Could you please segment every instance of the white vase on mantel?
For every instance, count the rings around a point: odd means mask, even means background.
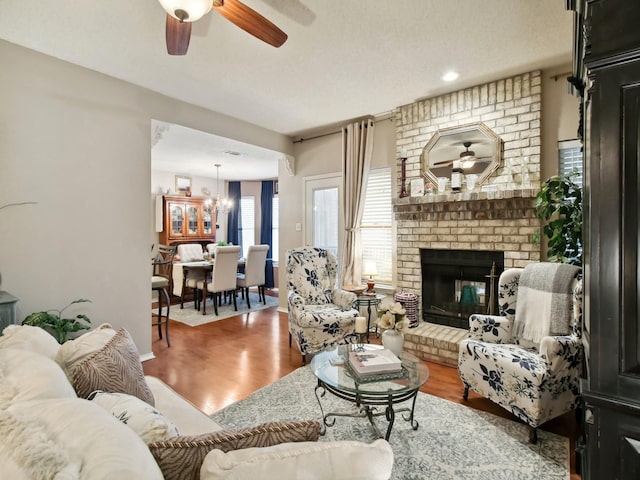
[[[394,329],[386,329],[382,334],[381,340],[384,348],[389,350],[395,354],[396,356],[400,355],[403,349],[404,338],[404,334]]]

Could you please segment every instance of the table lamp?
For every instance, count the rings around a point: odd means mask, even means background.
[[[367,288],[367,293],[373,293],[374,291],[375,282],[373,280],[373,276],[378,275],[377,268],[375,261],[369,260],[364,262],[363,276],[369,276],[369,280],[367,282],[368,290]]]

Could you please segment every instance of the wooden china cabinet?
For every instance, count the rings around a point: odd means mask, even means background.
[[[159,233],[159,242],[167,245],[183,243],[206,243],[215,242],[216,232],[215,200],[208,198],[177,196],[163,196],[163,231]]]
[[[567,0],[567,5],[575,11],[574,70],[571,82],[582,94],[581,124],[585,161],[584,230],[585,234],[584,269],[585,274],[584,335],[587,357],[587,377],[582,392],[584,436],[579,440],[583,480],[598,479],[636,480],[640,478],[640,287],[639,276],[640,235],[640,0]]]

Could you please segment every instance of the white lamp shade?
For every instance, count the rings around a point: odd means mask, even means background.
[[[166,12],[175,18],[179,20],[181,19],[175,14],[176,10],[182,10],[186,12],[188,16],[183,20],[187,22],[193,22],[199,19],[211,10],[213,2],[212,0],[159,0],[159,2]]]
[[[377,267],[375,261],[368,260],[364,262],[363,273],[363,275],[371,276],[376,275],[378,274],[377,269]]]

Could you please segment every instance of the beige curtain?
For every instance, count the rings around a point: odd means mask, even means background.
[[[361,245],[360,227],[364,207],[365,189],[373,151],[374,123],[372,119],[351,123],[342,129],[342,135],[343,209],[346,230],[340,250],[340,286],[361,283],[362,254]]]

